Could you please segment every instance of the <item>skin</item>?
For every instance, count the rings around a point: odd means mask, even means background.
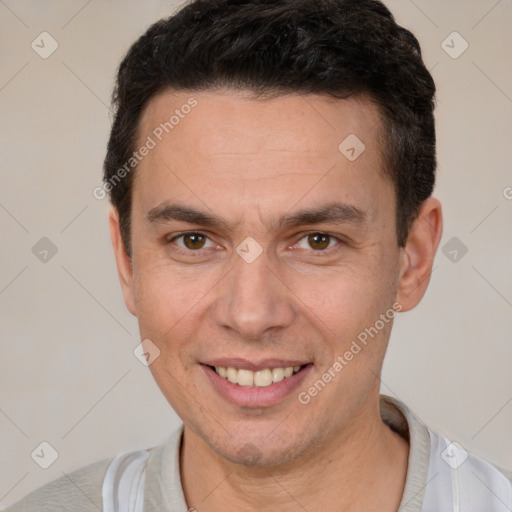
[[[110,220],[113,245],[126,306],[139,320],[141,339],[150,339],[162,352],[149,368],[164,395],[185,423],[180,463],[182,483],[188,506],[200,511],[241,510],[293,510],[396,511],[400,503],[407,471],[408,443],[384,425],[379,413],[379,378],[393,322],[388,323],[307,406],[299,403],[295,392],[274,406],[253,408],[236,406],[217,393],[198,363],[220,357],[300,359],[314,364],[298,392],[310,388],[364,329],[372,325],[397,301],[405,312],[418,304],[425,292],[442,231],[441,204],[433,197],[424,202],[403,249],[396,242],[394,186],[381,172],[380,121],[376,107],[363,98],[336,100],[320,96],[288,95],[273,99],[254,99],[247,93],[228,91],[192,92],[165,91],[153,99],[143,113],[138,133],[142,141],[192,96],[199,104],[139,163],[134,179],[132,215],[132,256],[124,251],[117,213],[112,209]],[[317,208],[340,201],[365,211],[364,220],[280,226],[277,220],[300,210]],[[222,220],[226,224],[213,227],[175,220],[149,221],[148,212],[166,202],[196,208]],[[356,134],[367,148],[353,163],[340,153],[337,146],[350,134]],[[247,263],[234,250],[248,235],[254,238],[264,251],[253,263]],[[189,248],[178,235],[195,230],[208,236],[202,248]],[[325,250],[307,236],[312,233],[330,234]]]

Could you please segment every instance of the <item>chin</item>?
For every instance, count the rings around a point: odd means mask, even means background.
[[[226,445],[216,446],[212,443],[209,443],[212,449],[222,457],[230,462],[248,467],[255,467],[268,468],[281,466],[291,462],[297,457],[307,448],[303,440],[297,441],[293,440],[289,435],[285,437],[275,437],[271,438],[268,434],[264,433],[263,434],[250,436],[246,435],[241,435],[235,438],[231,437]]]

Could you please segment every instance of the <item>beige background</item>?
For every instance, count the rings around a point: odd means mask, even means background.
[[[88,463],[129,449],[162,443],[180,421],[161,396],[148,371],[132,354],[139,341],[136,321],[124,310],[107,231],[108,202],[95,199],[91,190],[100,184],[101,170],[110,123],[108,105],[115,69],[128,46],[154,21],[170,13],[175,3],[155,1],[1,1],[0,6],[1,57],[0,62],[1,159],[0,218],[2,237],[0,287],[1,342],[0,377],[0,509],[42,484]],[[436,194],[444,204],[445,228],[441,248],[454,236],[469,250],[454,263],[440,250],[427,296],[418,308],[397,318],[382,380],[382,391],[406,402],[427,424],[495,463],[512,469],[512,342],[512,187],[511,156],[512,126],[512,69],[510,65],[512,2],[491,0],[387,0],[398,20],[418,36],[438,87],[437,113],[439,170]],[[46,471],[33,462],[31,453],[43,440],[51,444],[60,455]],[[60,46],[48,59],[42,59],[30,46],[42,31],[48,31]],[[470,45],[456,60],[441,45],[454,30]],[[43,236],[49,238],[59,251],[44,264],[31,251]],[[447,40],[451,53],[461,51],[463,41],[451,35]]]

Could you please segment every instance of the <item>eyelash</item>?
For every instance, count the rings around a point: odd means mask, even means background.
[[[302,240],[312,235],[321,235],[329,237],[330,241],[334,239],[337,243],[333,246],[322,250],[309,249],[314,253],[319,254],[328,254],[339,249],[340,246],[344,244],[343,240],[331,234],[319,231],[311,231],[301,235],[301,236],[293,245],[293,247],[297,246]],[[210,237],[206,233],[199,231],[187,231],[166,240],[168,244],[173,243],[177,240],[187,235],[200,235],[211,241]],[[202,249],[193,250],[189,249],[185,249],[176,245],[176,249],[180,254],[189,255],[196,253],[201,255]]]
[[[167,240],[167,244],[175,243],[176,240],[182,238],[187,235],[199,235],[204,237],[208,240],[211,241],[210,237],[206,233],[198,231],[187,231],[173,237]],[[176,245],[176,250],[181,254],[188,255],[186,256],[194,255],[195,252],[197,255],[201,255],[202,249],[194,250],[189,249],[185,249],[181,247]]]

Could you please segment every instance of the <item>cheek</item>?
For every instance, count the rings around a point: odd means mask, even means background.
[[[175,410],[184,414],[187,396],[193,392],[194,380],[187,376],[193,366],[189,348],[193,342],[195,333],[200,322],[201,307],[204,311],[205,292],[200,285],[201,281],[191,278],[187,279],[179,275],[169,267],[138,267],[135,294],[139,327],[141,339],[149,339],[158,347],[159,355],[149,367],[155,381],[171,405]],[[183,382],[187,382],[187,393],[183,392]]]
[[[210,314],[218,283],[223,275],[206,268],[183,269],[149,256],[142,263],[134,267],[136,277],[135,284],[135,298],[141,339],[149,339],[159,348],[160,355],[151,366],[151,370],[157,382],[167,396],[163,387],[169,386],[169,379],[176,377],[180,383],[185,379],[194,380],[188,373],[196,368],[198,339],[211,328]]]
[[[298,298],[304,303],[305,311],[310,310],[318,319],[325,323],[325,327],[337,333],[341,328],[357,322],[359,318],[364,318],[371,312],[376,296],[376,284],[373,279],[368,279],[368,267],[348,265],[334,268],[329,271],[317,271],[308,276],[295,276],[290,287],[295,291]]]
[[[382,255],[368,258],[363,261],[334,269],[330,272],[317,273],[310,276],[296,276],[290,287],[295,292],[304,315],[319,329],[327,343],[330,362],[350,348],[352,341],[357,339],[359,335],[374,326],[381,314],[385,314],[393,305],[396,294],[396,277],[388,259],[382,258]],[[390,331],[391,323],[388,318],[385,325],[378,324],[379,333],[371,338],[374,356],[380,356],[385,348],[387,338]]]
[[[144,265],[135,266],[135,281],[134,294],[141,335],[161,343],[166,339],[180,339],[177,333],[184,330],[192,321],[203,304],[208,286],[208,282],[198,276],[193,277],[180,275],[170,265],[155,266],[148,262]]]

